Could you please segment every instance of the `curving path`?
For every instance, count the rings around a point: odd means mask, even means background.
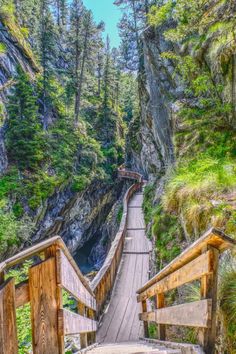
[[[136,341],[143,336],[143,331],[142,324],[139,320],[138,315],[141,311],[136,299],[136,291],[148,280],[149,270],[149,259],[150,243],[146,237],[145,232],[145,224],[142,210],[143,194],[144,193],[140,192],[135,194],[129,202],[128,211],[128,223],[124,249],[120,267],[114,287],[110,303],[104,315],[99,328],[97,338],[99,343],[113,343],[131,341]]]

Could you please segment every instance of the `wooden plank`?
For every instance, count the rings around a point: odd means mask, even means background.
[[[80,315],[64,309],[59,310],[59,331],[60,333],[64,333],[66,335],[73,335],[94,332],[97,330],[97,322],[92,319],[87,318]]]
[[[31,307],[32,337],[33,350],[34,354],[49,354],[47,353],[59,354],[62,352],[61,343],[58,332],[58,297],[56,277],[56,262],[54,257],[53,257],[29,269],[29,290]]]
[[[202,300],[186,304],[178,305],[156,310],[152,312],[147,312],[139,315],[140,320],[145,321],[152,321],[160,324],[173,325],[185,326],[205,328],[209,328],[210,324],[212,309],[212,300],[206,299],[208,300]]]
[[[236,246],[236,240],[232,239],[224,234],[223,232],[217,229],[212,228],[190,246],[176,258],[170,263],[160,272],[147,282],[142,288],[137,291],[137,294],[141,294],[146,290],[168,275],[179,269],[191,261],[195,258],[202,254],[202,250],[204,247],[211,246],[217,249],[221,252],[233,247]]]
[[[74,269],[71,265],[67,258],[61,250],[57,250],[56,254],[58,267],[57,272],[57,280],[58,284],[66,290],[79,301],[83,302],[86,306],[96,310],[96,301],[94,297],[90,294],[81,281],[78,276]]]
[[[157,294],[155,300],[155,305],[156,309],[160,309],[165,307],[165,298],[164,293],[160,293],[162,294]],[[163,342],[166,338],[166,326],[162,324],[159,324],[158,326],[158,330],[159,340],[163,340]]]
[[[77,274],[83,284],[90,294],[94,297],[94,294],[89,285],[87,281],[82,274],[72,256],[60,236],[56,236],[51,238],[33,246],[6,260],[0,264],[0,273],[6,269],[14,266],[23,262],[27,259],[31,258],[35,255],[39,255],[46,250],[46,257],[50,256],[50,252],[55,249],[59,248],[63,251],[65,255]]]
[[[176,288],[189,282],[199,279],[203,276],[213,271],[212,265],[212,261],[213,253],[210,251],[208,251],[176,271],[162,279],[157,283],[153,285],[142,293],[137,297],[138,302],[140,302],[155,295],[159,293],[163,293]]]
[[[80,343],[81,349],[83,349],[87,347],[88,345],[88,340],[87,333],[80,333]],[[86,314],[86,309],[84,304],[80,302],[78,302],[78,314],[84,317]]]
[[[211,324],[210,328],[204,329],[199,330],[199,339],[200,343],[203,347],[205,352],[209,354],[214,354],[215,350],[216,335],[216,331],[217,303],[217,294],[218,274],[219,252],[217,249],[210,247],[210,249],[213,255],[212,260],[213,270],[211,274],[204,277],[201,282],[201,294],[202,298],[211,298],[212,302],[212,307],[211,309],[212,313],[211,320]]]
[[[148,321],[146,320],[143,321],[144,329],[144,334],[145,338],[148,338],[149,336],[148,325]],[[143,313],[147,313],[147,302],[148,301],[144,300],[142,302],[142,309]]]
[[[21,283],[16,285],[15,294],[16,308],[23,306],[29,302],[30,300],[29,289],[29,285],[28,281],[25,281]]]
[[[17,332],[16,319],[15,296],[15,288],[14,279],[10,277],[5,283],[1,285],[0,290],[0,353],[9,354],[18,354]]]

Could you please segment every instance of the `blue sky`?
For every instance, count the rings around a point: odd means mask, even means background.
[[[106,27],[106,31],[105,36],[109,34],[111,42],[111,46],[114,47],[118,47],[120,43],[120,40],[117,27],[117,23],[118,23],[121,16],[121,12],[117,6],[113,5],[113,0],[83,0],[84,4],[87,8],[92,10],[96,22],[100,22],[102,19],[105,23]]]

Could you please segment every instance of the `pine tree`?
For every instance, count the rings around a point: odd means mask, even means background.
[[[42,104],[42,112],[44,127],[46,130],[48,126],[48,112],[50,109],[51,104],[50,95],[50,77],[54,74],[55,68],[55,58],[57,57],[56,46],[56,31],[50,9],[50,4],[49,0],[41,0],[40,15],[40,27],[39,40],[40,44],[39,48],[40,54],[40,61],[43,69],[42,78],[42,88],[40,93]]]
[[[8,127],[6,135],[6,144],[8,152],[9,161],[17,164],[19,169],[22,170],[26,169],[31,170],[36,169],[44,157],[42,145],[42,128],[39,122],[38,111],[38,106],[36,102],[36,96],[28,76],[22,69],[18,68],[15,87],[12,90],[7,107],[9,118],[8,123]]]
[[[117,0],[113,3],[121,8],[124,12],[119,24],[120,35],[122,40],[121,49],[124,61],[124,66],[129,70],[137,70],[141,64],[142,52],[142,46],[140,36],[140,32],[145,28],[146,20],[146,15],[148,11],[149,5],[148,0]]]

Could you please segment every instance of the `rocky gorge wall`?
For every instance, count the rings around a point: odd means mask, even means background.
[[[119,199],[122,203],[122,196],[125,191],[125,183],[119,180],[109,181],[98,178],[94,180],[79,192],[74,191],[72,185],[73,183],[69,180],[57,187],[52,195],[47,198],[34,210],[30,208],[26,200],[22,201],[24,209],[24,215],[30,223],[31,232],[27,233],[27,237],[22,236],[22,242],[16,246],[11,247],[7,253],[1,254],[1,260],[17,252],[24,247],[28,246],[39,241],[55,235],[60,235],[63,239],[72,253],[75,255],[78,249],[95,236],[96,238],[94,249],[91,249],[91,255],[90,259],[91,263],[96,263],[98,267],[104,258],[108,249],[110,241],[115,235],[118,227],[117,210],[113,205],[119,205]],[[0,55],[0,121],[1,125],[0,130],[0,174],[3,178],[9,167],[7,153],[5,146],[5,133],[7,129],[7,97],[14,82],[14,78],[18,65],[29,75],[33,82],[36,76],[41,70],[34,57],[29,45],[13,22],[8,17],[7,19],[0,13],[0,43],[4,46],[4,50]],[[47,121],[55,121],[56,117],[53,116],[53,109],[50,117],[46,117]],[[7,201],[9,210],[14,204],[14,198]]]

